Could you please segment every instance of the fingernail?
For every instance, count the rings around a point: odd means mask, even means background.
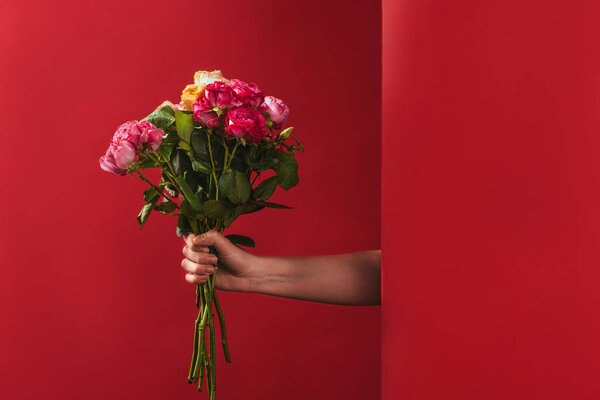
[[[215,256],[211,256],[209,260],[211,261],[208,261],[212,264],[216,264],[218,262],[218,258]]]
[[[210,275],[211,274],[214,272],[214,267],[209,267],[208,269],[207,267],[207,271]]]
[[[195,236],[193,239],[193,241],[195,244],[199,244],[203,241],[204,237],[204,234],[200,234],[202,235]]]

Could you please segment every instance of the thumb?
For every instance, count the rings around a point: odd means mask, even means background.
[[[210,230],[195,237],[193,241],[195,245],[204,246],[212,246],[220,253],[226,253],[235,250],[236,248],[231,242],[220,233],[214,230]]]

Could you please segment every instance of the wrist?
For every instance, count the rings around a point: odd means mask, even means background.
[[[254,264],[253,273],[249,276],[248,283],[248,291],[254,293],[272,295],[277,295],[286,284],[291,281],[292,271],[285,258],[270,257],[256,256]]]

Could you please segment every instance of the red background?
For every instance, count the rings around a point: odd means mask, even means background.
[[[292,211],[269,210],[239,220],[230,231],[253,236],[257,243],[257,253],[275,255],[313,255],[379,248],[380,183],[380,5],[373,1],[239,1],[213,2],[193,0],[155,1],[6,1],[0,3],[0,73],[2,122],[0,236],[0,314],[0,394],[5,399],[129,399],[204,398],[185,382],[191,349],[194,314],[194,289],[185,283],[180,263],[182,241],[175,236],[175,219],[153,214],[144,230],[138,231],[135,217],[142,204],[142,183],[132,178],[112,176],[99,170],[98,162],[116,126],[126,120],[144,117],[165,99],[176,100],[197,69],[221,68],[227,76],[254,81],[268,93],[283,98],[292,108],[291,121],[307,150],[299,157],[301,184],[289,192],[276,194],[273,200],[294,206]],[[221,298],[228,322],[233,365],[218,362],[218,399],[373,399],[379,397],[379,308],[338,307],[250,295],[225,293]]]
[[[596,1],[530,1],[517,0],[483,1],[383,0],[383,306],[382,313],[383,399],[481,399],[600,399],[600,323],[599,319],[600,239],[600,91],[599,70],[600,4]]]

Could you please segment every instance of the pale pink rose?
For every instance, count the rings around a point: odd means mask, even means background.
[[[134,145],[128,142],[124,141],[118,143],[112,143],[110,147],[111,152],[114,158],[116,166],[124,170],[127,170],[130,164],[134,161],[137,154],[136,149]]]
[[[105,171],[117,175],[126,175],[127,171],[128,170],[119,168],[116,164],[115,159],[112,153],[111,148],[109,148],[104,156],[99,159],[100,167]]]
[[[248,83],[237,79],[233,79],[231,85],[236,95],[232,105],[238,106],[242,106],[257,107],[263,103],[264,97],[263,92],[258,88],[256,84],[252,83]]]
[[[248,107],[236,107],[228,110],[227,114],[226,129],[229,134],[238,138],[243,138],[250,143],[258,143],[267,133],[264,117],[256,110]]]
[[[223,82],[217,81],[206,85],[205,90],[204,97],[209,104],[223,109],[231,104],[234,98],[235,94],[232,88],[227,84]]]
[[[269,117],[273,123],[273,129],[281,129],[288,119],[289,113],[289,108],[282,100],[272,96],[266,96],[263,103],[260,107],[260,111],[267,112]]]

